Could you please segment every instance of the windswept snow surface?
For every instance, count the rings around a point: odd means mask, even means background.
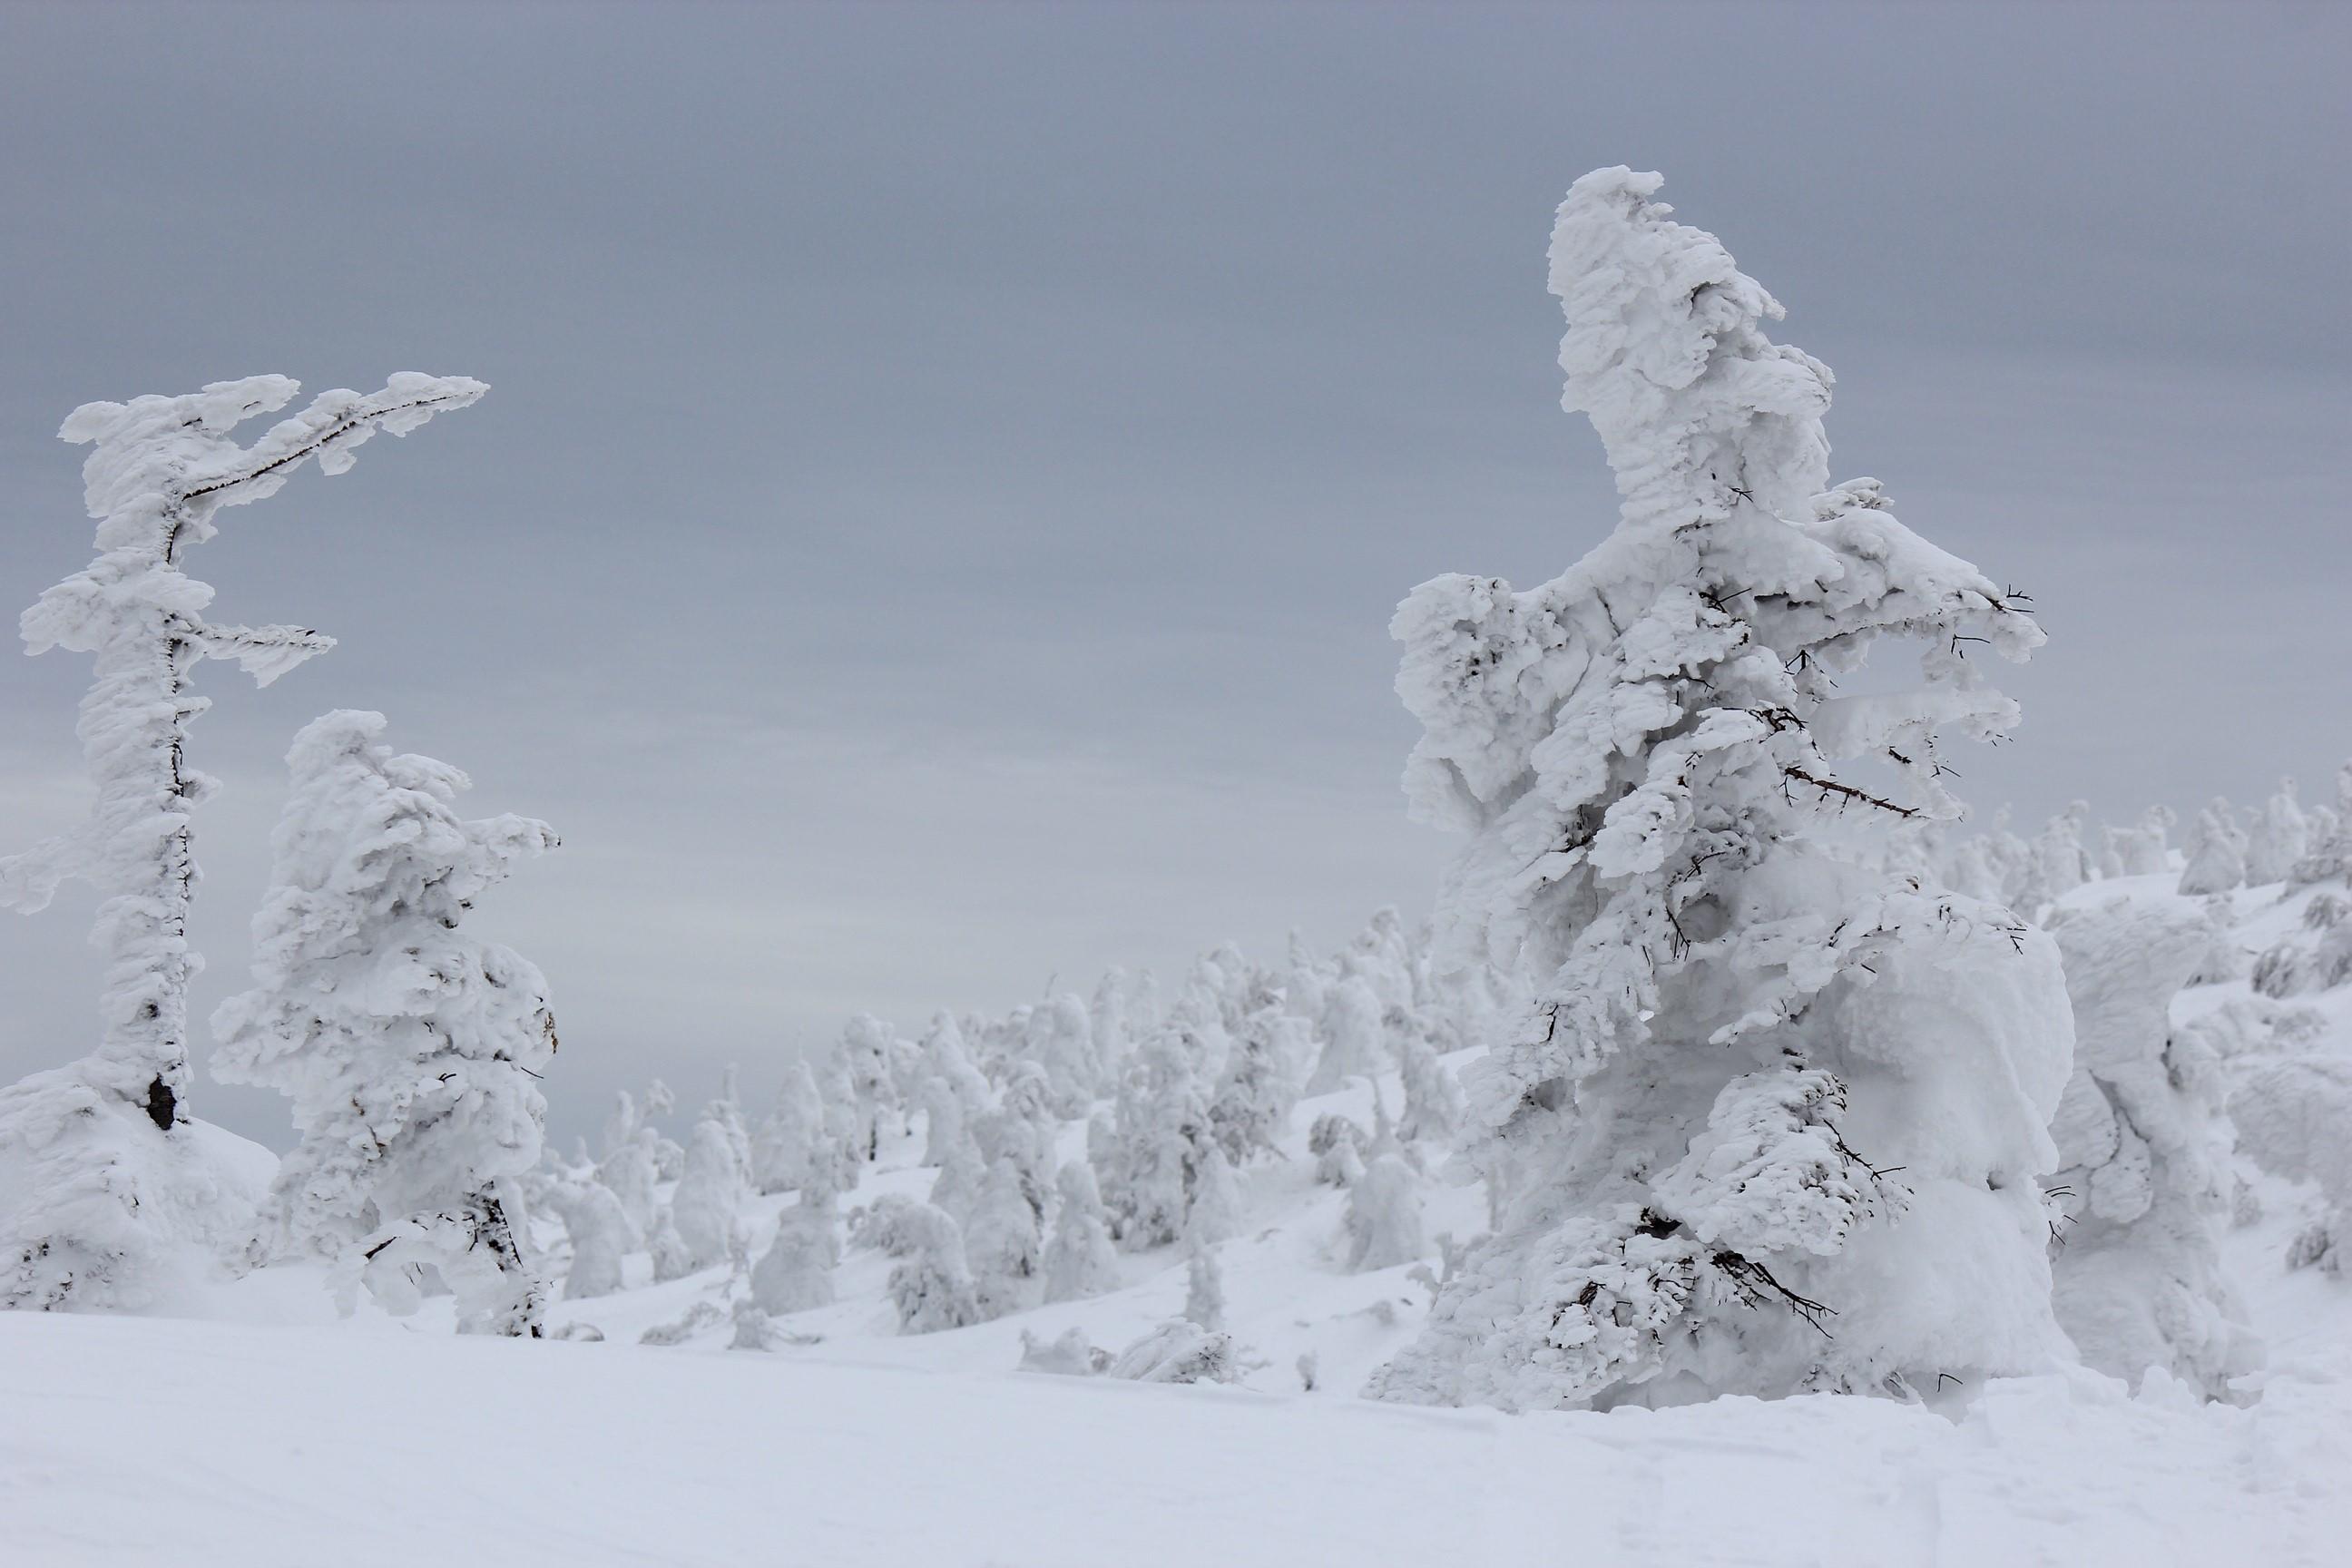
[[[1881,1400],[1822,1395],[1767,1404],[1738,1398],[1661,1412],[1518,1416],[1375,1405],[1352,1399],[647,1348],[124,1318],[0,1316],[0,1384],[10,1419],[0,1443],[0,1494],[11,1563],[204,1564],[896,1564],[1143,1568],[1155,1564],[1798,1564],[1912,1565],[2340,1564],[2352,1515],[2339,1485],[2352,1462],[2352,1398],[2344,1381],[2281,1381],[2251,1410],[2123,1394],[2119,1384],[2088,1376],[1994,1384],[1961,1421]]]

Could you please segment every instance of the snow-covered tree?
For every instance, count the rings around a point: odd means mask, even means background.
[[[857,1159],[869,1162],[877,1157],[882,1128],[899,1110],[893,1072],[895,1033],[887,1023],[867,1013],[853,1016],[841,1038],[840,1054],[845,1070],[855,1123],[853,1144]]]
[[[2310,827],[2305,858],[2298,862],[2290,879],[2298,886],[2352,876],[2352,762],[2340,767],[2336,780],[2336,800],[2335,805],[2310,807]]]
[[[1213,1132],[1227,1159],[1237,1167],[1275,1150],[1299,1098],[1293,1066],[1312,1048],[1308,1024],[1286,1011],[1281,994],[1261,980],[1254,984],[1234,1029],[1224,1068],[1207,1109]]]
[[[1426,1255],[1419,1179],[1410,1165],[1396,1153],[1383,1153],[1371,1161],[1349,1188],[1344,1223],[1349,1244],[1348,1267],[1354,1271],[1374,1270],[1409,1263]]]
[[[254,988],[224,1003],[214,1015],[215,1078],[277,1090],[289,1098],[299,1142],[282,1162],[265,1216],[270,1247],[377,1256],[394,1237],[412,1261],[451,1247],[497,1258],[517,1304],[485,1306],[483,1321],[508,1331],[536,1331],[536,1289],[512,1206],[511,1181],[540,1161],[545,1104],[537,1086],[557,1047],[541,974],[511,951],[463,935],[458,926],[479,895],[505,879],[516,862],[556,845],[547,825],[510,815],[469,822],[454,809],[467,777],[444,763],[390,752],[382,714],[338,710],[303,728],[288,756],[293,789],[274,836],[271,884],[254,922]]]
[[[2234,813],[2226,800],[2218,798],[2200,812],[2185,846],[2186,862],[2178,890],[2184,895],[2201,896],[2223,893],[2245,884],[2247,878],[2246,857],[2248,847],[2246,836],[2235,826]]]
[[[633,1095],[626,1089],[617,1090],[614,1108],[604,1123],[601,1139],[602,1152],[607,1155],[635,1142],[638,1129],[643,1122]]]
[[[951,1014],[943,1009],[936,1013],[921,1046],[923,1068],[917,1092],[918,1106],[926,1118],[925,1165],[940,1165],[990,1106],[993,1095],[987,1080],[971,1061],[962,1034]]]
[[[2316,1219],[2294,1238],[2286,1260],[2290,1267],[2318,1266],[2331,1275],[2342,1275],[2352,1241],[2352,1060],[2333,1055],[2295,1054],[2262,1064],[2231,1091],[2227,1107],[2238,1131],[2239,1147],[2261,1168],[2281,1177],[2316,1185],[2322,1210]]]
[[[1498,1223],[1441,1292],[1423,1337],[1374,1380],[1388,1397],[1551,1407],[1821,1387],[1896,1390],[2058,1363],[2067,1352],[2053,1320],[2038,1175],[2054,1160],[2046,1126],[2069,1070],[2071,1025],[2054,947],[2003,911],[1882,869],[1885,826],[1959,815],[1944,785],[1939,735],[1997,736],[2017,710],[1983,680],[1984,654],[2021,659],[2043,638],[2011,595],[1895,521],[1875,480],[1827,483],[1827,369],[1759,330],[1780,309],[1709,235],[1669,222],[1654,176],[1612,168],[1579,180],[1558,213],[1550,280],[1565,309],[1566,407],[1590,415],[1615,470],[1623,510],[1615,533],[1562,577],[1522,594],[1494,578],[1442,577],[1413,591],[1393,623],[1406,647],[1399,690],[1426,729],[1406,774],[1418,810],[1473,836],[1441,894],[1451,961],[1491,960],[1538,977],[1537,1012],[1466,1074],[1473,1157],[1488,1179]],[[1880,642],[1917,647],[1918,679],[1895,690],[1841,691],[1835,683]]]
[[[2252,813],[2246,839],[2246,882],[2257,886],[2287,881],[2306,850],[2307,822],[2300,805],[2294,779],[2282,779],[2280,788]]]
[[[1237,1173],[1220,1145],[1212,1138],[1201,1140],[1192,1156],[1192,1177],[1184,1222],[1184,1236],[1197,1244],[1211,1245],[1240,1235],[1245,1216],[1245,1206]]]
[[[664,1207],[657,1211],[647,1233],[647,1247],[654,1267],[654,1278],[656,1283],[666,1283],[688,1277],[699,1267],[693,1253],[679,1233],[671,1208]]]
[[[613,1190],[596,1181],[559,1188],[549,1205],[565,1225],[572,1253],[562,1292],[566,1300],[609,1295],[624,1287],[623,1263],[626,1254],[635,1249],[635,1232]]]
[[[670,1205],[670,1217],[687,1251],[691,1271],[726,1262],[736,1238],[743,1194],[742,1174],[727,1126],[719,1117],[708,1116],[698,1121],[687,1148],[683,1172]]]
[[[1075,994],[1063,993],[1033,1008],[1028,1022],[1026,1055],[1044,1069],[1052,1089],[1054,1108],[1058,1116],[1071,1118],[1082,1115],[1099,1091],[1099,1073],[1087,1003]]]
[[[131,1305],[148,1298],[175,1255],[208,1247],[226,1208],[221,1178],[188,1137],[188,986],[199,962],[186,933],[199,874],[192,848],[193,812],[216,787],[190,760],[191,724],[210,704],[192,690],[197,667],[207,658],[232,659],[264,686],[333,642],[307,628],[215,624],[205,617],[214,589],[183,572],[186,551],[214,536],[220,510],[271,496],[308,460],[338,475],[379,429],[402,435],[483,395],[479,382],[401,374],[376,394],[329,391],[245,447],[231,434],[245,420],[285,406],[299,384],[280,375],[213,384],[194,395],[86,404],[65,420],[60,437],[94,447],[83,468],[88,513],[98,521],[95,560],[42,594],[20,619],[27,653],[62,648],[94,655],[94,675],[77,727],[97,797],[85,825],[0,860],[0,904],[36,912],[67,879],[89,881],[100,897],[92,941],[106,955],[98,1048],[79,1061],[0,1091],[0,1307]]]
[[[1043,1244],[1038,1215],[1025,1195],[1019,1172],[1009,1162],[990,1167],[968,1219],[963,1223],[966,1262],[971,1275],[982,1317],[992,1319],[1035,1307],[1043,1299]]]
[[[1115,1105],[1115,1160],[1108,1169],[1096,1163],[1118,1239],[1129,1250],[1145,1250],[1174,1242],[1183,1237],[1204,1150],[1213,1146],[1203,1090],[1194,1068],[1204,1051],[1196,1028],[1180,1019],[1172,1019],[1145,1039],[1129,1062]]]
[[[775,1104],[751,1137],[752,1182],[760,1194],[772,1194],[801,1188],[820,1167],[832,1175],[824,1131],[824,1107],[814,1073],[804,1057],[786,1066]]]
[[[641,1130],[634,1139],[620,1145],[598,1163],[595,1174],[597,1182],[614,1193],[632,1230],[628,1251],[640,1249],[650,1232],[658,1208],[656,1192],[657,1171],[650,1148],[651,1130]]]
[[[2039,889],[2044,901],[2057,900],[2093,879],[2094,868],[2083,839],[2090,811],[2086,802],[2076,800],[2062,814],[2052,817],[2033,844]]]
[[[886,1194],[853,1218],[852,1238],[894,1259],[887,1288],[897,1310],[902,1334],[924,1333],[965,1326],[982,1321],[975,1288],[967,1264],[961,1233],[954,1219],[936,1207],[897,1194]]]
[[[2217,1397],[2256,1361],[2242,1309],[2221,1273],[2219,1247],[2230,1210],[2229,1131],[2222,1117],[2222,1065],[2195,1034],[2172,1029],[2168,1005],[2210,946],[2210,930],[2194,910],[2117,902],[2062,909],[2052,918],[2077,1026],[2075,1067],[2053,1122],[2062,1166],[2052,1186],[2067,1215],[2053,1259],[2056,1314],[2089,1365],[2136,1384],[2156,1365]]]
[[[1383,1024],[1398,1062],[1404,1103],[1397,1135],[1403,1142],[1431,1141],[1449,1144],[1458,1130],[1464,1112],[1461,1092],[1416,1016],[1401,1008],[1391,1009]]]
[[[1323,1046],[1305,1090],[1309,1097],[1326,1094],[1343,1087],[1353,1077],[1371,1078],[1388,1069],[1390,1064],[1383,1037],[1383,1001],[1370,979],[1351,961],[1341,975],[1328,990],[1318,1031]]]
[[[973,1121],[973,1137],[983,1162],[989,1168],[1006,1166],[1016,1175],[1022,1192],[1033,1211],[1042,1216],[1048,1205],[1055,1175],[1055,1137],[1057,1127],[1050,1084],[1043,1068],[1034,1062],[1015,1062],[1008,1070],[995,1104]]]
[[[1092,1167],[1080,1160],[1063,1163],[1056,1179],[1060,1197],[1052,1235],[1044,1253],[1045,1300],[1054,1302],[1079,1300],[1119,1288],[1118,1264]]]
[[[835,1298],[833,1273],[841,1259],[835,1196],[829,1173],[819,1173],[801,1187],[798,1201],[779,1213],[774,1237],[751,1271],[751,1299],[767,1313],[783,1315],[829,1304]]]

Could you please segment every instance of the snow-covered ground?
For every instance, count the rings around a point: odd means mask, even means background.
[[[2342,1300],[2300,1279],[2299,1304],[2326,1311],[2250,1408],[2200,1405],[2085,1376],[2002,1383],[1979,1392],[1958,1419],[1876,1399],[1727,1400],[1663,1412],[1510,1416],[1384,1405],[1333,1395],[1015,1373],[981,1355],[984,1330],[810,1353],[696,1352],[632,1343],[532,1343],[343,1326],[0,1315],[7,1562],[28,1564],[2339,1564],[2352,1538],[2352,1373]]]

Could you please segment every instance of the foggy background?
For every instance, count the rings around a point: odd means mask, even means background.
[[[382,708],[394,743],[467,768],[473,812],[544,816],[567,844],[485,900],[471,930],[518,947],[550,975],[564,1046],[546,1089],[564,1138],[656,1071],[695,1105],[731,1059],[763,1100],[783,1056],[868,1008],[915,1032],[934,1006],[1003,1008],[1119,963],[1171,974],[1214,941],[1338,942],[1383,902],[1423,914],[1449,843],[1407,820],[1395,781],[1417,730],[1394,700],[1388,614],[1412,584],[1448,569],[1541,581],[1589,549],[1615,517],[1597,438],[1558,408],[1558,305],[1543,289],[1550,211],[1574,176],[1614,162],[1665,171],[1666,196],[1790,307],[1779,335],[1834,366],[1836,472],[1879,476],[1906,523],[2036,597],[2052,645],[2005,681],[2028,715],[2013,746],[1956,760],[1981,816],[2011,801],[2027,829],[2078,795],[2108,817],[2264,794],[2287,772],[2323,799],[2352,742],[2352,576],[2349,12],[2343,5],[1565,8],[41,5],[0,5],[0,608],[12,613],[89,556],[69,409],[266,371],[370,391],[400,368],[484,378],[484,402],[244,509],[187,562],[223,620],[312,625],[341,643],[268,690],[209,663],[192,759],[228,786],[198,817],[200,1018],[239,986],[291,732],[328,707]],[[0,912],[0,1080],[82,1054],[96,1037],[86,887],[32,919]],[[66,826],[87,804],[72,725],[86,656],[0,661],[0,853]],[[196,1113],[282,1145],[283,1102],[200,1080]]]

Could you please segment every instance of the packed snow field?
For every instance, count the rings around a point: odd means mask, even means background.
[[[547,1145],[542,1081],[562,1070],[548,977],[467,928],[496,885],[559,842],[535,819],[460,816],[461,771],[391,749],[383,714],[330,710],[297,734],[247,988],[213,1015],[211,1075],[283,1094],[295,1134],[282,1157],[197,1121],[187,998],[194,811],[214,785],[187,766],[194,671],[215,658],[266,681],[332,647],[310,629],[213,625],[182,557],[232,507],[480,398],[479,382],[403,374],[372,396],[331,391],[243,447],[231,432],[298,390],[275,375],[75,411],[100,554],[25,615],[26,646],[95,656],[79,731],[97,792],[90,822],[0,860],[0,901],[35,911],[67,877],[96,884],[108,975],[95,1052],[0,1090],[0,1483],[10,1560],[43,1563],[1283,1563],[2335,1564],[2352,1538],[2352,767],[2327,805],[2284,786],[2249,815],[2217,800],[2173,847],[2168,809],[2095,833],[2079,805],[2039,831],[1966,833],[1944,745],[2000,739],[2021,717],[1989,676],[2043,643],[2030,601],[1906,528],[1875,479],[1830,479],[1827,367],[1765,334],[1780,308],[1711,236],[1668,220],[1656,176],[1614,167],[1578,180],[1559,209],[1550,258],[1567,399],[1600,434],[1624,503],[1614,532],[1549,583],[1440,576],[1400,605],[1401,698],[1424,728],[1404,775],[1414,811],[1464,836],[1424,931],[1384,910],[1336,952],[1208,951],[1171,984],[1118,972],[998,1017],[941,1011],[916,1031],[864,1014],[747,1097],[734,1070],[690,1113],[657,1079],[567,1152]]]

